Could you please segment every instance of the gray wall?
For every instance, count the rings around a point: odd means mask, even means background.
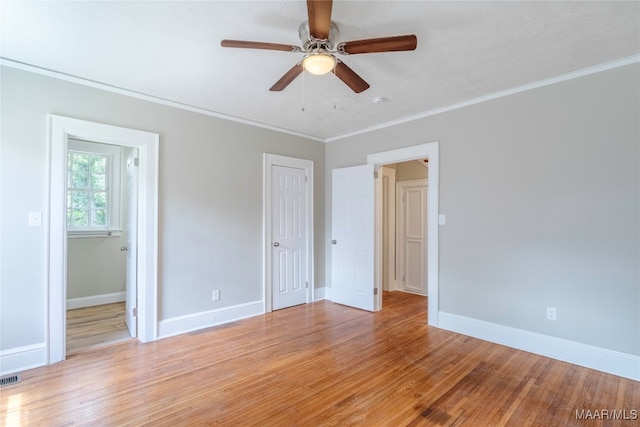
[[[67,299],[95,296],[125,291],[126,277],[126,252],[121,252],[120,247],[127,244],[126,234],[124,232],[121,236],[113,237],[68,238],[67,291]]]
[[[367,154],[434,141],[440,141],[440,212],[447,215],[447,224],[440,229],[440,309],[446,312],[640,356],[640,229],[640,186],[639,65],[628,66],[555,84],[399,125],[329,143],[326,152],[326,213],[331,212],[330,169],[366,163]],[[557,321],[546,321],[546,306],[557,307]],[[327,272],[330,272],[330,252],[327,248]],[[327,230],[330,235],[331,221],[327,214]]]
[[[47,211],[48,165],[47,113],[77,118],[160,133],[159,202],[159,320],[262,299],[262,156],[264,152],[314,160],[315,219],[316,287],[324,286],[324,169],[324,144],[306,139],[152,103],[7,67],[1,67],[1,195],[0,350],[40,343],[45,340],[46,286],[45,229],[27,227],[28,211]],[[214,306],[210,299],[212,289],[220,289],[222,300]]]

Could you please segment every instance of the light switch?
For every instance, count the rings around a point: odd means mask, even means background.
[[[40,212],[29,212],[29,226],[32,227],[41,227],[42,225],[42,213]]]
[[[445,215],[444,214],[440,214],[438,217],[438,224],[441,225],[445,225],[446,221]]]

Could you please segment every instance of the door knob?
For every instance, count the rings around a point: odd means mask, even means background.
[[[123,251],[128,251],[128,247],[126,246],[121,246],[120,250]]]
[[[336,245],[337,244],[337,240],[331,240],[331,244]]]
[[[279,242],[274,242],[273,245],[274,247],[278,247],[280,245]]]

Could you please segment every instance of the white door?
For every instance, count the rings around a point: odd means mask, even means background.
[[[126,290],[126,323],[130,334],[133,338],[137,336],[137,217],[138,169],[137,164],[138,160],[137,153],[137,149],[131,149],[130,153],[127,157],[127,219],[127,241]]]
[[[374,310],[374,183],[374,164],[332,170],[332,269],[331,300],[338,303],[370,311]]]
[[[274,310],[305,303],[307,292],[307,257],[306,190],[305,169],[272,165],[272,275],[272,306]]]
[[[400,232],[399,246],[400,250],[400,283],[403,290],[424,295],[427,295],[427,272],[426,261],[427,239],[427,189],[426,180],[398,182],[399,204]]]

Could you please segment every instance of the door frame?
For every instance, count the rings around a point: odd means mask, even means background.
[[[428,229],[427,264],[428,272],[427,276],[428,284],[428,324],[432,326],[438,326],[439,302],[439,273],[438,262],[439,258],[438,227],[439,199],[439,142],[435,141],[419,145],[367,155],[367,164],[375,164],[376,170],[379,166],[407,161],[427,158],[429,162],[428,175],[429,188],[427,213],[428,217]],[[376,216],[375,257],[376,262],[375,273],[375,286],[381,290],[381,228],[382,206],[382,188],[381,179],[376,179]],[[382,309],[382,292],[378,292],[376,299],[376,310]]]
[[[158,217],[158,164],[159,134],[55,115],[48,115],[50,145],[49,158],[49,220],[47,224],[48,244],[48,297],[46,335],[48,365],[66,359],[66,293],[67,263],[66,197],[67,175],[67,148],[69,137],[107,144],[138,148],[139,163],[138,198],[138,266],[137,270],[138,306],[138,339],[143,342],[157,340],[157,299]]]
[[[382,211],[386,211],[388,220],[387,222],[388,228],[387,232],[388,252],[388,259],[386,260],[388,267],[387,281],[389,290],[394,291],[398,290],[397,271],[397,264],[396,225],[397,221],[396,212],[396,173],[395,169],[388,167],[379,167],[381,179],[382,191],[380,198],[382,205],[382,209],[380,216],[381,222],[384,218],[384,214]],[[384,200],[384,178],[386,177],[388,181],[387,191],[387,204],[382,203]],[[384,290],[382,279],[380,282],[380,289]],[[384,224],[381,224],[381,232],[384,233]],[[385,241],[381,234],[381,244]],[[381,247],[381,257],[384,253]]]
[[[272,190],[271,167],[275,165],[301,169],[305,170],[305,175],[307,179],[306,198],[306,210],[307,214],[305,231],[307,236],[306,264],[307,268],[306,274],[308,285],[306,295],[306,304],[315,301],[314,276],[314,245],[313,232],[314,228],[313,217],[313,190],[314,186],[313,173],[313,161],[279,155],[264,153],[263,158],[263,286],[263,300],[265,313],[273,311],[272,294],[273,290],[272,275],[272,264],[273,260],[271,247],[272,237]]]
[[[131,337],[138,337],[137,294],[137,260],[138,254],[137,250],[138,244],[137,240],[138,216],[138,171],[139,155],[137,149],[132,148],[128,150],[127,157],[123,158],[126,172],[126,190],[124,191],[126,199],[126,214],[124,215],[126,222],[127,238],[125,242],[126,246],[126,268],[125,291],[126,298],[125,307],[125,312],[126,325]],[[135,228],[135,235],[132,236],[131,230]],[[130,249],[135,248],[135,253]],[[136,267],[131,268],[132,264]]]

